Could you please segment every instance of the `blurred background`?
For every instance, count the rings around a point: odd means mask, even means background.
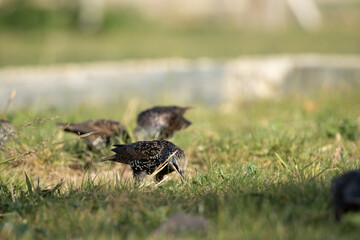
[[[352,89],[360,80],[360,60],[357,56],[360,51],[360,0],[142,0],[0,0],[0,102],[5,102],[13,88],[19,93],[14,103],[22,106],[75,105],[89,101],[97,103],[136,96],[155,102],[184,103],[198,101],[211,105],[231,101],[259,97],[272,97],[299,90],[306,94],[325,87],[338,89],[339,84]]]

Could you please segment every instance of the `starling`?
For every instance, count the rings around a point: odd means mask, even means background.
[[[111,136],[119,136],[126,144],[132,141],[125,127],[119,122],[105,119],[98,119],[96,120],[91,120],[79,123],[58,123],[58,125],[63,127],[65,132],[70,132],[75,133],[80,135],[92,132],[96,132],[88,137],[82,138],[86,143],[90,149],[100,149],[104,145],[109,145]]]
[[[360,170],[353,170],[346,173],[338,177],[333,181],[332,190],[332,199],[334,208],[335,216],[336,221],[340,221],[343,214],[350,211],[360,211]]]
[[[106,161],[108,160],[125,164],[129,164],[133,172],[135,183],[141,182],[147,174],[150,175],[161,165],[167,160],[168,164],[161,171],[156,174],[156,181],[158,182],[162,180],[165,175],[176,170],[180,173],[182,180],[184,179],[184,174],[187,164],[187,160],[184,151],[169,141],[163,140],[155,140],[151,141],[141,141],[129,144],[119,145],[113,145],[116,147],[112,150],[117,154],[103,159],[100,161]],[[169,160],[167,159],[173,154],[173,155]]]
[[[183,117],[184,113],[192,107],[179,107],[175,106],[161,107],[157,106],[150,109],[145,110],[138,115],[137,121],[137,125],[134,131],[134,134],[138,140],[161,139],[167,139],[172,137],[175,131],[177,131],[187,127],[192,123]]]
[[[8,141],[11,136],[15,131],[14,128],[10,122],[6,120],[0,119],[0,147],[3,146],[6,141]]]

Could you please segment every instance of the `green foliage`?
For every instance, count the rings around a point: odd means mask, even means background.
[[[344,118],[344,119],[339,120],[331,119],[330,121],[324,122],[319,122],[320,126],[320,127],[327,137],[333,138],[334,137],[338,134],[342,137],[353,141],[358,140],[359,133],[358,128],[357,122],[353,119]]]
[[[59,6],[55,8],[48,8],[39,6],[28,0],[15,0],[0,6],[0,30],[17,30],[26,31],[43,30],[58,29],[81,30],[81,27],[79,23],[79,18],[81,10],[79,4],[64,4],[63,6]],[[98,30],[100,31],[104,31],[112,29],[123,30],[140,27],[148,24],[144,20],[134,9],[120,8],[115,8],[111,9],[105,9],[104,19],[102,20]]]
[[[80,22],[80,8],[76,3],[60,4],[53,8],[42,7],[26,0],[12,0],[0,6],[0,66],[35,64],[48,64],[68,62],[79,62],[127,59],[181,57],[191,58],[210,57],[220,59],[238,57],[242,55],[291,54],[313,52],[331,54],[360,54],[359,42],[360,34],[357,30],[360,17],[359,4],[331,9],[327,8],[321,9],[323,14],[323,25],[319,30],[312,32],[305,32],[292,21],[286,28],[274,31],[267,31],[246,27],[246,23],[239,26],[237,21],[218,18],[176,22],[170,19],[166,21],[156,18],[150,18],[135,9],[123,7],[113,7],[105,9],[102,21],[96,24],[94,28],[88,28]]]
[[[339,127],[339,131],[341,135],[350,140],[357,140],[358,138],[358,127],[356,121],[348,119],[344,119],[340,122]]]
[[[0,30],[8,29],[17,30],[25,30],[27,31],[39,29],[62,28],[73,28],[77,25],[78,11],[75,7],[69,7],[57,9],[48,9],[42,8],[35,6],[28,0],[14,0],[7,4],[3,5],[0,9]]]

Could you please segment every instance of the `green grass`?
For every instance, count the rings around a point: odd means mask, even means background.
[[[149,236],[158,225],[174,214],[180,212],[200,215],[210,220],[212,226],[205,237],[209,239],[359,239],[359,214],[349,214],[341,224],[335,224],[333,217],[329,191],[332,179],[346,170],[359,168],[359,153],[360,98],[355,91],[346,95],[333,93],[316,97],[290,97],[280,100],[260,100],[210,108],[199,105],[186,115],[194,124],[170,140],[184,149],[189,159],[185,185],[181,185],[180,179],[174,174],[163,184],[157,186],[148,178],[145,185],[137,187],[132,184],[131,175],[121,164],[98,163],[99,158],[110,155],[110,148],[94,153],[88,152],[82,141],[74,141],[55,146],[50,144],[72,138],[71,134],[64,134],[54,125],[55,121],[79,121],[96,117],[106,117],[124,122],[130,130],[134,127],[135,113],[151,104],[142,102],[114,103],[117,107],[116,113],[111,107],[89,106],[67,110],[54,108],[42,110],[18,109],[10,112],[8,116],[18,130],[17,143],[9,142],[0,154],[1,160],[32,150],[37,151],[19,159],[0,165],[0,237],[15,239],[47,238],[106,239],[143,239]],[[194,239],[200,236],[189,234],[187,238]],[[62,186],[55,186],[63,179]],[[62,118],[52,120],[57,116]]]
[[[19,32],[9,31],[1,33],[0,40],[0,66],[32,64],[47,64],[71,62],[109,61],[127,59],[179,57],[192,58],[206,57],[217,58],[232,58],[244,55],[285,54],[310,53],[337,54],[360,54],[359,44],[360,36],[359,32],[343,31],[322,31],[315,33],[306,33],[299,30],[282,31],[275,33],[257,32],[242,30],[207,30],[203,32],[195,32],[184,30],[167,30],[144,32],[135,30],[126,32],[116,31],[93,35],[86,34],[76,31],[64,31],[26,32]]]

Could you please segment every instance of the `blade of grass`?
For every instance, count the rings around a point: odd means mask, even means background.
[[[33,195],[32,185],[29,178],[28,177],[25,171],[26,183],[28,189],[28,193],[31,195]]]
[[[69,142],[81,139],[82,138],[84,138],[96,133],[98,132],[89,132],[91,133],[84,134],[71,139],[66,140],[58,142],[53,143],[46,146],[40,148],[36,150],[32,149],[31,149],[24,153],[20,154],[17,155],[6,159],[0,162],[0,165],[17,159],[25,156],[39,151],[42,150],[46,149],[53,146],[60,145]]]
[[[288,166],[284,161],[278,154],[279,153],[275,153],[275,154],[277,158],[283,166],[284,167],[287,169],[290,168]]]
[[[61,182],[60,182],[56,185],[50,190],[51,194],[52,194],[59,189],[60,189],[61,185],[62,186],[64,182],[62,179]]]

